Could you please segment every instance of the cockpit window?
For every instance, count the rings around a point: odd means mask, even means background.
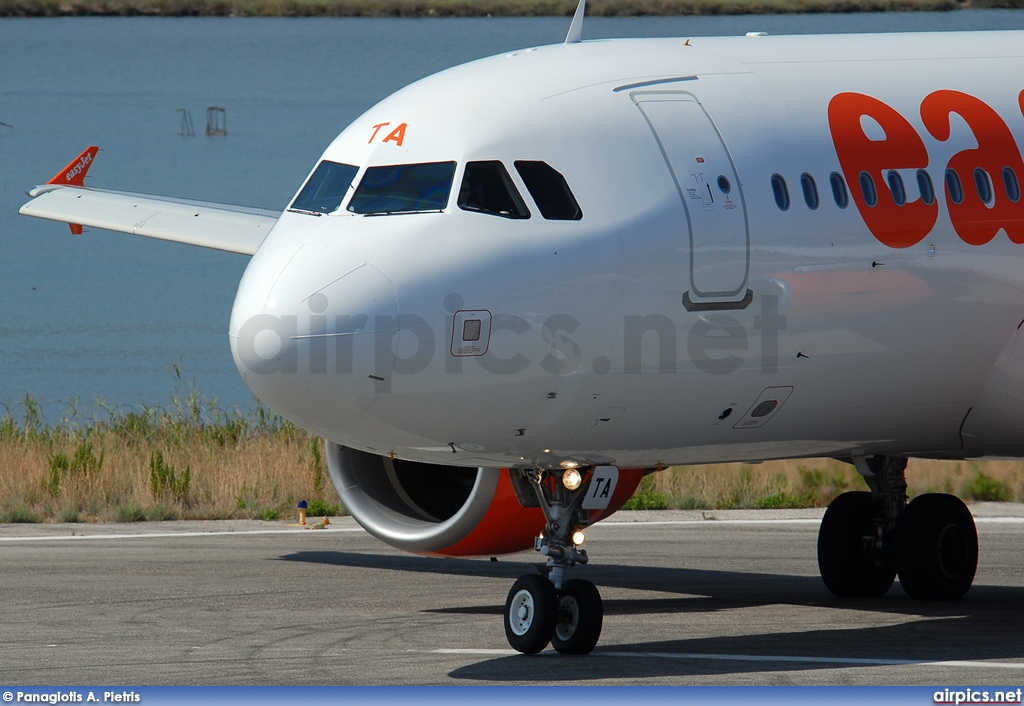
[[[544,161],[515,161],[516,168],[545,219],[554,220],[581,220],[582,211],[562,175]]]
[[[371,167],[367,169],[348,206],[349,211],[360,214],[379,215],[406,213],[440,211],[447,206],[455,169],[455,162],[432,163]]]
[[[291,205],[289,210],[299,211],[316,214],[329,213],[338,209],[358,171],[358,167],[324,160],[318,165]]]
[[[515,219],[529,218],[530,214],[501,161],[481,161],[467,163],[457,202],[459,209]]]

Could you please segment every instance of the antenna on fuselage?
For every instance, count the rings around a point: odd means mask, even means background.
[[[570,27],[565,40],[565,44],[577,43],[581,42],[582,27],[585,11],[586,0],[580,0],[571,23]]]

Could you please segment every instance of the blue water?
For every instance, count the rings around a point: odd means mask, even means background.
[[[95,186],[282,209],[326,145],[357,115],[402,85],[454,64],[517,48],[562,41],[568,19],[230,19],[76,18],[0,21],[0,121],[14,126],[0,129],[0,401],[18,412],[18,401],[26,392],[43,401],[50,415],[75,399],[88,404],[97,399],[112,405],[166,404],[175,390],[169,367],[180,360],[186,378],[195,377],[202,392],[225,406],[249,407],[251,397],[234,368],[225,334],[235,289],[246,263],[245,257],[95,230],[74,238],[64,225],[17,216],[26,188],[45,181],[91,143],[103,147],[89,180]],[[1024,11],[963,11],[954,13],[675,18],[587,19],[583,38],[622,36],[692,36],[765,31],[772,33],[898,31],[1024,28]],[[227,137],[204,136],[206,106],[223,106],[227,112]],[[181,137],[179,107],[191,110],[198,135]]]

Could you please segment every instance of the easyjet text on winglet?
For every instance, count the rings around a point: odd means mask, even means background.
[[[73,181],[92,161],[92,155],[87,153],[83,155],[81,159],[67,172],[65,174],[65,179],[69,182]]]

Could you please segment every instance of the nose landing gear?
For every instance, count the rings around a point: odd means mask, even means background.
[[[603,604],[598,590],[592,582],[577,578],[565,580],[565,569],[588,562],[587,551],[578,547],[582,542],[582,529],[589,524],[589,509],[600,506],[600,496],[612,494],[618,471],[613,467],[598,467],[587,471],[570,470],[565,473],[545,470],[520,470],[515,480],[520,487],[530,486],[547,520],[544,532],[536,541],[535,548],[547,558],[546,577],[538,574],[523,575],[513,585],[505,602],[504,627],[509,644],[518,651],[528,654],[537,653],[550,643],[560,653],[577,655],[591,652],[599,639],[603,624]]]

